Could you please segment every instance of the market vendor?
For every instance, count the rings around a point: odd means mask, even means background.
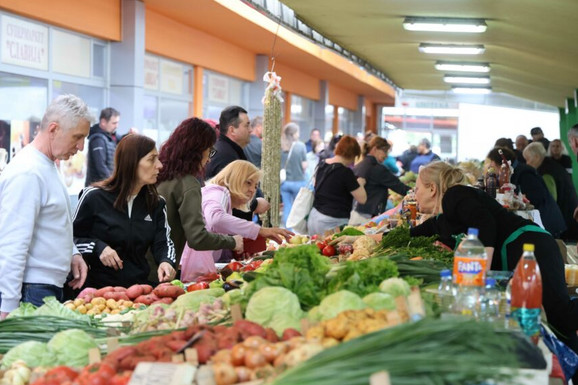
[[[143,135],[131,134],[122,139],[117,146],[113,174],[107,179],[84,189],[81,193],[77,209],[73,219],[73,231],[75,243],[90,268],[86,283],[87,287],[121,286],[128,287],[134,284],[148,282],[149,266],[145,256],[149,247],[158,265],[158,280],[162,282],[172,280],[175,276],[175,251],[167,221],[165,200],[158,195],[155,185],[159,172],[162,167],[154,141]]]
[[[498,202],[483,191],[464,185],[468,182],[461,170],[444,162],[435,162],[420,168],[415,190],[419,211],[433,215],[422,224],[410,229],[411,236],[427,236],[438,235],[440,240],[450,247],[455,248],[455,236],[466,233],[469,227],[478,228],[480,241],[485,245],[488,258],[488,265],[494,270],[514,270],[522,254],[523,243],[535,244],[535,255],[540,268],[543,285],[543,305],[549,322],[557,332],[557,336],[576,352],[578,352],[578,338],[576,334],[578,327],[578,301],[571,300],[568,294],[565,280],[563,260],[557,243],[550,234],[530,221],[506,210]]]

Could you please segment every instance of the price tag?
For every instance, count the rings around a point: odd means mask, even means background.
[[[238,320],[243,320],[243,317],[241,308],[239,304],[233,304],[230,309],[233,322],[240,321]]]
[[[176,363],[182,363],[184,362],[184,358],[182,354],[176,354],[172,356],[171,361],[171,362]]]
[[[106,339],[108,349],[108,353],[112,352],[120,347],[119,346],[118,338],[112,337]]]
[[[425,317],[425,307],[421,295],[419,287],[412,287],[410,296],[408,298],[409,316],[412,321],[417,321]]]
[[[194,348],[187,348],[184,353],[186,362],[191,364],[195,366],[198,366],[199,362],[198,361],[198,354],[196,349]]]
[[[179,364],[173,363],[160,363],[140,362],[137,366],[130,379],[129,385],[191,385],[195,376],[196,368],[190,364],[184,363]]]
[[[390,377],[388,372],[386,371],[382,371],[374,373],[370,376],[370,385],[391,385]]]
[[[101,362],[101,354],[99,348],[90,348],[88,352],[89,364],[97,363]]]

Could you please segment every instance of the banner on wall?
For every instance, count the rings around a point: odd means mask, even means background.
[[[229,79],[225,77],[213,74],[208,74],[208,101],[226,104],[229,102]]]
[[[164,60],[160,60],[161,82],[161,91],[181,95],[183,92],[183,73],[184,69],[182,65]]]
[[[144,89],[159,90],[159,59],[155,57],[149,55],[145,55],[144,70]]]
[[[1,59],[3,63],[48,71],[48,28],[43,26],[8,16],[2,14],[1,51]]]

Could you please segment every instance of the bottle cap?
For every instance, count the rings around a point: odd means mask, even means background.
[[[495,286],[496,282],[495,278],[488,277],[487,279],[486,277],[486,286]]]
[[[468,235],[475,235],[477,237],[479,234],[479,230],[476,228],[468,228]]]
[[[534,244],[523,244],[523,251],[529,251],[534,252],[535,248]]]
[[[451,271],[448,269],[444,269],[440,271],[440,276],[443,277],[448,277],[452,275]]]

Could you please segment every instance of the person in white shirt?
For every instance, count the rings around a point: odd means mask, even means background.
[[[4,170],[0,179],[0,319],[4,319],[10,312],[16,309],[21,301],[41,305],[45,296],[53,296],[62,299],[64,285],[70,272],[72,278],[68,284],[74,289],[81,288],[86,278],[87,266],[73,243],[72,218],[68,193],[56,165],[56,160],[66,160],[83,149],[86,136],[89,132],[91,116],[87,106],[81,99],[73,95],[60,95],[49,105],[43,117],[38,134],[31,144],[22,149]]]

